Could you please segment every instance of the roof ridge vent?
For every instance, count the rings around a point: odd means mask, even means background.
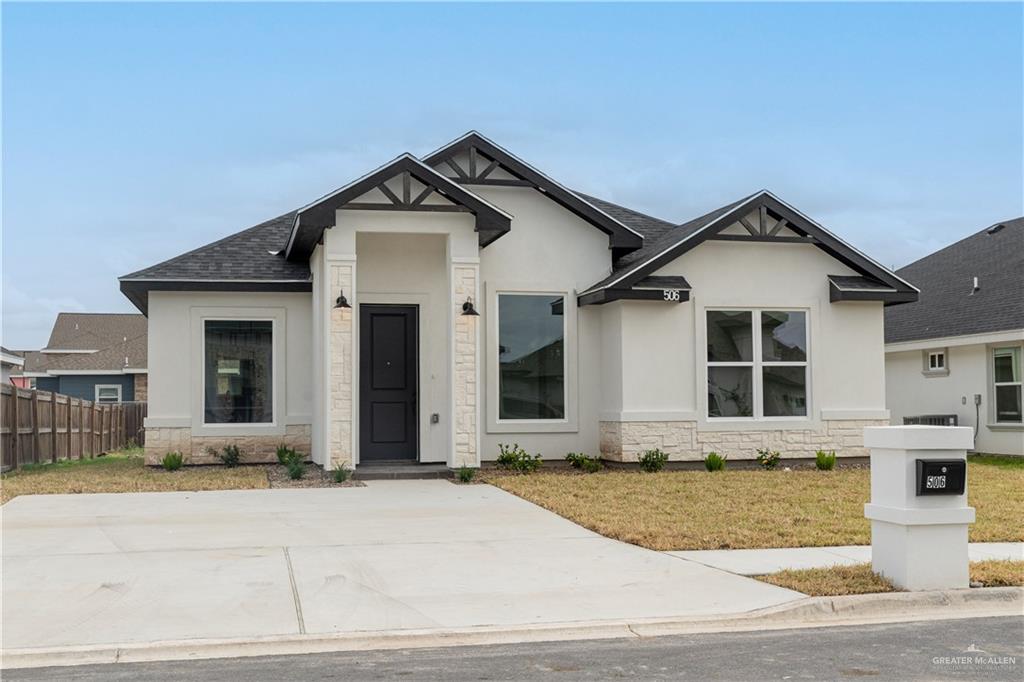
[[[993,235],[1002,230],[1005,226],[1004,224],[1000,223],[991,227],[986,231],[988,235]]]

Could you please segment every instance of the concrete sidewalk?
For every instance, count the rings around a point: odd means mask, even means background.
[[[705,617],[746,612],[797,601],[801,594],[660,553],[605,538],[495,487],[436,481],[374,481],[356,488],[33,496],[19,497],[3,506],[3,650],[67,647],[198,639],[247,638],[487,627],[512,628],[560,623]]]
[[[837,565],[849,565],[871,563],[871,546],[838,546],[829,547],[683,551],[671,551],[667,554],[739,575],[748,576],[762,575],[788,569],[822,568]],[[969,543],[969,561],[979,561],[993,559],[1024,560],[1024,543]]]

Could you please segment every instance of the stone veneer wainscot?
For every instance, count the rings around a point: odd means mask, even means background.
[[[658,448],[668,454],[670,461],[700,461],[708,453],[713,451],[734,459],[752,459],[756,457],[756,449],[763,448],[779,451],[784,458],[814,457],[816,450],[834,450],[838,456],[849,457],[868,456],[863,444],[863,428],[870,426],[887,426],[887,420],[825,420],[820,429],[748,430],[714,431],[700,430],[696,421],[600,421],[600,448],[602,457],[611,461],[635,462],[642,451]]]
[[[223,447],[231,443],[239,447],[242,463],[277,463],[276,450],[281,443],[306,454],[311,453],[311,426],[307,424],[286,425],[286,433],[282,435],[238,436],[193,436],[191,427],[150,427],[146,428],[145,461],[146,465],[159,465],[166,453],[179,452],[184,455],[188,464],[217,464],[221,462],[218,455]]]

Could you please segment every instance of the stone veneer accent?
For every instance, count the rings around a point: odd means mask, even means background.
[[[145,460],[146,465],[159,465],[167,452],[181,452],[186,458],[186,464],[220,464],[218,455],[209,453],[208,449],[212,448],[218,453],[225,445],[234,444],[238,446],[244,463],[272,463],[277,461],[276,450],[281,443],[306,454],[311,452],[311,425],[307,424],[287,425],[285,435],[235,436],[193,436],[191,427],[151,427],[146,429]]]
[[[148,374],[134,374],[134,400],[140,402],[146,402],[148,397]]]
[[[451,466],[479,466],[479,459],[477,449],[477,413],[478,401],[477,366],[477,346],[479,317],[461,315],[461,308],[468,296],[477,301],[478,266],[457,265],[453,267],[452,286],[453,302],[455,306],[454,359],[453,389],[454,393],[454,452]]]
[[[327,411],[329,428],[328,438],[329,455],[326,468],[331,469],[343,464],[351,468],[353,464],[352,439],[354,431],[353,386],[353,348],[354,308],[335,308],[331,305],[330,312],[329,402]],[[349,263],[331,263],[331,292],[345,291],[350,298],[354,296],[354,266]]]
[[[620,422],[600,421],[600,448],[602,458],[615,461],[636,462],[639,454],[645,450],[657,448],[667,453],[670,461],[698,461],[711,451],[736,459],[754,459],[758,448],[766,448],[780,452],[784,458],[815,457],[815,450],[834,450],[840,456],[868,456],[868,451],[863,445],[863,429],[868,426],[888,426],[888,420],[825,420],[820,429],[807,429],[718,431],[698,430],[696,421]]]

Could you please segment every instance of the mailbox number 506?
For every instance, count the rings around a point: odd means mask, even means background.
[[[676,289],[664,289],[663,292],[663,297],[665,301],[680,301],[680,291]]]

